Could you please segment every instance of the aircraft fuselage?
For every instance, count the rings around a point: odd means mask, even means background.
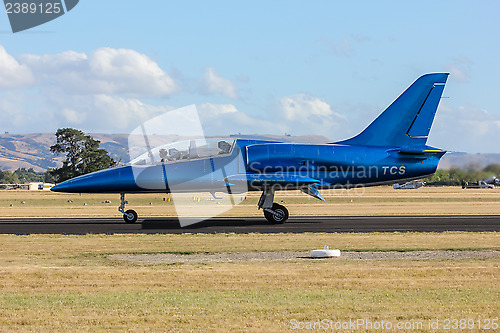
[[[229,186],[233,193],[242,192],[246,184],[249,191],[260,191],[266,187],[273,186],[277,190],[299,189],[304,186],[313,185],[319,189],[377,185],[409,179],[415,179],[435,173],[440,157],[445,153],[440,151],[431,153],[409,154],[402,153],[398,148],[390,147],[351,146],[339,144],[314,144],[272,143],[265,141],[238,139],[231,155],[226,156],[158,163],[154,165],[130,165],[108,169],[69,180],[58,185],[56,190],[75,193],[136,193],[140,192],[167,193],[174,191],[191,192],[211,192],[226,191]]]

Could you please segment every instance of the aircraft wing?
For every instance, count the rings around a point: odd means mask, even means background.
[[[290,184],[298,187],[311,185],[321,187],[326,186],[330,186],[331,184],[323,181],[305,176],[298,175],[295,173],[271,173],[267,174],[263,173],[264,174],[246,174],[244,178],[239,175],[234,175],[226,177],[226,182],[229,186],[240,183],[244,181],[248,182],[250,185],[259,187],[262,186],[270,186],[278,184],[283,186],[284,188]]]
[[[250,185],[248,186],[253,188],[258,187],[264,188],[269,187],[273,187],[273,185],[279,185],[280,188],[284,190],[289,189],[300,189],[302,192],[322,201],[326,201],[318,190],[318,187],[329,186],[332,184],[320,180],[304,176],[298,175],[294,173],[271,173],[269,174],[246,174],[246,180],[239,175],[234,175],[225,178],[226,186],[237,186],[245,181]]]

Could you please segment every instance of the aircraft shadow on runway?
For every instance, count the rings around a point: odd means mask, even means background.
[[[212,218],[189,225],[181,228],[184,230],[197,229],[211,227],[237,227],[260,226],[270,226],[274,225],[263,218],[248,219],[226,218]],[[142,222],[142,229],[180,229],[181,227],[178,218],[156,218],[152,219],[148,218]]]

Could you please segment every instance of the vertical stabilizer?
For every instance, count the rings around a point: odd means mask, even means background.
[[[419,78],[408,88],[388,107],[363,131],[355,137],[335,143],[354,145],[381,146],[391,146],[396,147],[420,145],[425,145],[438,106],[441,98],[448,75],[448,73],[425,74]]]

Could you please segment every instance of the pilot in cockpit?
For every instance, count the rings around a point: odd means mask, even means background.
[[[228,154],[230,152],[231,146],[228,142],[224,141],[219,141],[218,143],[218,147],[221,151],[220,150],[219,154]]]
[[[167,161],[168,153],[166,149],[160,149],[159,153],[161,160],[162,163]]]

